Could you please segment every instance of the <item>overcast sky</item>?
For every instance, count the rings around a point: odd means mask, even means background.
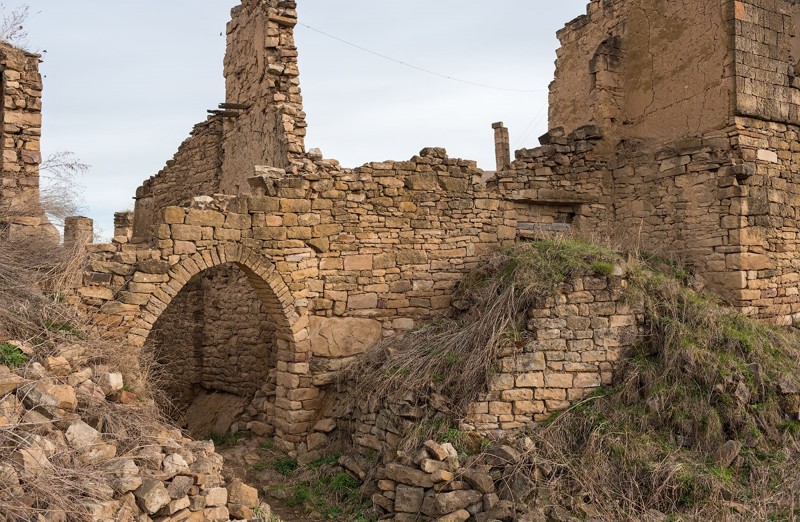
[[[494,169],[492,122],[503,120],[510,129],[513,148],[533,147],[546,128],[546,88],[552,79],[557,42],[554,32],[584,11],[588,0],[494,0],[298,0],[301,23],[391,57],[450,77],[507,89],[538,91],[525,93],[494,90],[440,78],[376,57],[303,27],[297,29],[302,87],[309,126],[306,147],[320,147],[326,157],[339,159],[344,166],[354,167],[369,161],[406,160],[426,146],[445,146],[451,156],[477,160],[482,169]],[[6,11],[27,3],[30,7],[28,48],[44,53],[44,111],[43,154],[69,150],[93,167],[82,180],[86,213],[107,238],[113,231],[113,212],[132,208],[136,186],[162,168],[195,124],[225,99],[222,72],[225,25],[237,0],[5,0]]]

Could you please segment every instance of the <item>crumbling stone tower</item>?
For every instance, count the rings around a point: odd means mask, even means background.
[[[0,81],[0,97],[3,101],[0,116],[2,123],[2,155],[0,162],[0,240],[15,240],[33,237],[45,237],[58,238],[58,232],[51,226],[42,209],[39,196],[39,165],[42,159],[40,150],[42,81],[39,72],[39,55],[28,53],[5,43],[0,43],[0,70],[2,74]]]
[[[294,41],[294,27],[296,23],[295,2],[283,1],[247,0],[233,9],[227,29],[227,50],[224,62],[224,74],[226,81],[226,101],[203,122],[195,126],[191,137],[184,142],[175,156],[162,171],[147,181],[137,191],[133,239],[140,241],[152,236],[155,215],[166,206],[182,203],[197,195],[221,193],[234,195],[249,191],[247,179],[253,175],[254,165],[267,165],[284,170],[304,155],[305,117],[300,89],[298,54]]]
[[[585,15],[573,20],[560,32],[556,79],[550,89],[550,140],[591,123],[603,137],[595,150],[606,158],[608,169],[597,177],[613,200],[605,219],[619,229],[638,231],[645,247],[679,254],[688,260],[710,284],[745,311],[786,324],[800,319],[800,252],[798,248],[798,186],[796,173],[800,164],[800,81],[797,66],[800,56],[800,6],[790,0],[679,0],[592,0]]]

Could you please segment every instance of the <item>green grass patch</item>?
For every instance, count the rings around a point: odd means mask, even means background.
[[[329,455],[324,456],[317,459],[308,464],[308,467],[311,469],[317,470],[325,466],[335,465],[341,457],[341,452],[336,452]]]
[[[216,432],[209,432],[206,437],[209,440],[213,441],[216,447],[229,447],[234,445],[241,440],[249,437],[249,433],[242,431],[243,432],[221,434]]]
[[[6,366],[10,368],[17,368],[23,366],[30,359],[14,345],[7,343],[0,343],[0,365]]]
[[[293,472],[298,468],[298,464],[295,459],[287,458],[283,458],[277,460],[272,463],[272,468],[283,475],[289,475]]]

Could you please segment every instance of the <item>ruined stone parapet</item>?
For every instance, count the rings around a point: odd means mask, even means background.
[[[64,236],[63,241],[65,246],[74,248],[86,245],[92,243],[94,238],[94,224],[92,219],[80,216],[65,217],[64,226]]]

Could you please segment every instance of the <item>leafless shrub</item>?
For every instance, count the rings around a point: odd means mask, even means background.
[[[78,179],[89,170],[90,166],[80,161],[72,151],[60,151],[49,156],[40,164],[41,182],[40,198],[42,207],[49,218],[57,224],[62,225],[66,217],[79,215],[84,204],[82,194],[83,187]]]
[[[78,417],[105,435],[104,440],[117,446],[117,457],[102,464],[85,464],[72,452],[61,445],[50,457],[46,469],[34,479],[29,478],[24,481],[24,490],[7,491],[0,469],[0,514],[8,516],[13,520],[36,520],[37,514],[64,512],[69,520],[83,521],[91,519],[82,506],[87,502],[106,500],[108,495],[109,466],[120,459],[131,458],[139,461],[144,449],[155,445],[155,440],[168,426],[147,393],[148,385],[147,367],[140,366],[136,352],[95,327],[93,317],[78,309],[69,296],[79,282],[86,260],[83,250],[64,247],[45,240],[27,240],[23,242],[0,242],[0,340],[19,339],[33,347],[34,354],[30,362],[44,362],[45,358],[67,349],[84,353],[72,357],[73,365],[95,369],[104,368],[125,373],[125,382],[132,385],[140,400],[133,404],[121,404],[84,396],[79,388]],[[12,462],[13,456],[38,427],[28,425],[24,419],[22,424],[0,426],[0,464]],[[41,426],[43,434],[54,426]]]
[[[17,8],[9,10],[4,3],[0,3],[0,41],[5,42],[20,48],[26,48],[28,44],[28,35],[25,26],[30,16],[30,7],[27,5],[23,5]]]

